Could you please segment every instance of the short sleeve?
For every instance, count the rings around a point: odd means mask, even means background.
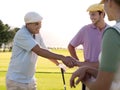
[[[33,39],[32,35],[28,34],[24,34],[20,32],[21,33],[17,33],[15,37],[14,44],[19,47],[23,48],[25,50],[29,51],[38,43]]]
[[[84,43],[83,40],[84,42],[83,38],[84,40],[85,31],[85,27],[81,28],[78,32],[73,38],[70,42],[71,45],[75,47],[79,46],[79,45]]]

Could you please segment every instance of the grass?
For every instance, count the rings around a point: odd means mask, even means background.
[[[37,89],[40,90],[64,90],[63,84],[62,77],[60,70],[55,64],[48,60],[44,58],[40,57],[38,57],[37,65],[36,70],[35,76],[37,80]],[[5,80],[6,72],[8,68],[9,62],[10,62],[11,52],[0,52],[0,90],[6,90],[5,84]],[[76,67],[72,68],[67,68],[67,70],[65,74],[64,73],[66,84],[67,90],[80,90],[81,86],[81,85],[82,84],[78,85],[76,86],[78,87],[74,88],[71,89],[69,85],[69,80],[71,76],[72,72],[73,72],[78,68]],[[64,54],[62,55],[68,56],[69,54],[67,50],[63,49],[53,49],[50,51],[60,54]],[[78,55],[81,60],[83,61],[83,54],[82,50],[77,50]]]

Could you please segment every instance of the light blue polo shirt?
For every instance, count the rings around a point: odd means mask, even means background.
[[[12,55],[8,70],[7,75],[7,79],[13,80],[17,82],[26,83],[32,82],[34,80],[35,66],[36,66],[37,54],[36,54],[30,50],[37,44],[41,47],[46,48],[40,35],[36,35],[36,40],[34,39],[33,38],[32,34],[29,32],[25,26],[23,26],[16,34],[14,38],[13,48],[12,51]]]

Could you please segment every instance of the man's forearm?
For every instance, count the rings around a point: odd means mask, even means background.
[[[75,58],[76,60],[80,60],[79,59],[77,56],[76,52],[75,47],[74,47],[70,44],[69,43],[68,48],[69,52],[71,56]]]
[[[98,68],[99,64],[98,62],[77,62],[77,65],[75,65],[79,67],[84,66],[88,66]]]
[[[46,58],[58,60],[62,60],[66,57],[65,56],[51,52],[45,49],[41,48],[37,45],[31,50],[34,52],[38,55],[43,57]]]

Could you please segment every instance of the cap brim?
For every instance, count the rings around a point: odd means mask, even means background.
[[[101,0],[100,4],[104,4],[104,0]]]

